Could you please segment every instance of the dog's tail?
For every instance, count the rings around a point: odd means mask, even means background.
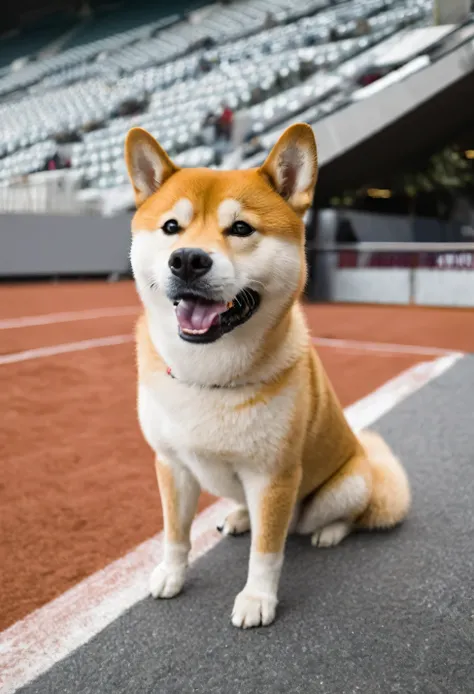
[[[359,433],[359,439],[366,452],[372,474],[372,491],[369,505],[356,522],[359,527],[371,529],[376,528],[389,528],[401,522],[407,515],[411,502],[411,495],[409,483],[405,471],[400,462],[380,435],[370,431],[364,431]]]

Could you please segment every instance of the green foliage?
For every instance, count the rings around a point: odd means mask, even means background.
[[[474,186],[474,168],[472,160],[468,160],[456,150],[449,147],[431,157],[423,168],[405,173],[395,182],[395,187],[412,197],[421,192],[431,192],[441,189],[459,189],[470,188]]]
[[[334,207],[349,207],[353,205],[356,198],[366,197],[368,188],[376,187],[389,188],[394,195],[404,195],[413,198],[422,193],[431,193],[439,191],[447,192],[451,191],[455,192],[461,190],[474,197],[474,160],[467,159],[463,153],[452,147],[447,147],[429,158],[423,166],[406,170],[400,174],[396,174],[389,180],[384,180],[382,185],[378,186],[378,182],[372,182],[356,190],[348,190],[339,195],[332,198],[330,202]]]

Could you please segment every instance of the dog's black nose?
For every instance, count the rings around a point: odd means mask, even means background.
[[[198,248],[182,248],[173,252],[170,256],[168,264],[173,275],[186,282],[191,282],[209,272],[213,262],[211,256],[206,252]]]

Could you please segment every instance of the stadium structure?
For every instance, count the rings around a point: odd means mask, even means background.
[[[389,278],[387,264],[399,279],[385,282],[381,301],[426,300],[425,292],[417,289],[419,272],[427,265],[470,267],[474,262],[469,245],[474,239],[473,196],[474,24],[469,1],[437,2],[430,0],[356,0],[348,3],[325,0],[241,0],[214,4],[125,2],[109,5],[98,2],[18,2],[6,12],[0,48],[0,211],[2,215],[0,275],[5,277],[128,273],[128,222],[134,204],[123,161],[123,139],[130,126],[140,125],[156,136],[179,165],[231,168],[259,165],[281,131],[293,121],[306,121],[315,128],[319,150],[320,172],[313,212],[308,221],[308,251],[313,271],[308,290],[310,296],[366,299],[376,295],[359,290],[361,272],[353,278],[350,266],[378,266],[378,256],[346,255],[343,261],[334,243],[430,242],[464,244],[467,255],[429,255],[426,264],[414,245],[411,255],[385,257],[383,278]],[[222,111],[224,104],[234,112],[231,147],[217,148],[205,119]],[[448,289],[449,303],[467,294],[466,276],[456,272],[455,290]],[[27,260],[20,248],[32,248]],[[349,276],[336,286],[331,279]]]

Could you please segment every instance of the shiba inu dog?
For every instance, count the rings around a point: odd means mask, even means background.
[[[350,428],[309,337],[299,302],[306,280],[304,224],[301,218],[311,203],[317,176],[317,150],[311,127],[298,123],[285,131],[260,169],[233,171],[178,168],[149,133],[136,127],[129,132],[124,150],[138,209],[132,223],[131,265],[145,312],[137,324],[138,388],[139,419],[144,436],[154,452],[164,517],[165,547],[163,560],[151,575],[150,591],[155,598],[172,598],[183,588],[190,545],[190,529],[201,489],[236,501],[236,509],[222,523],[223,534],[252,533],[247,583],[235,599],[231,623],[244,628],[270,624],[275,618],[278,585],[288,531],[309,535],[317,547],[335,546],[355,528],[389,528],[405,518],[410,504],[410,490],[404,470],[383,440],[369,431],[357,437]]]

